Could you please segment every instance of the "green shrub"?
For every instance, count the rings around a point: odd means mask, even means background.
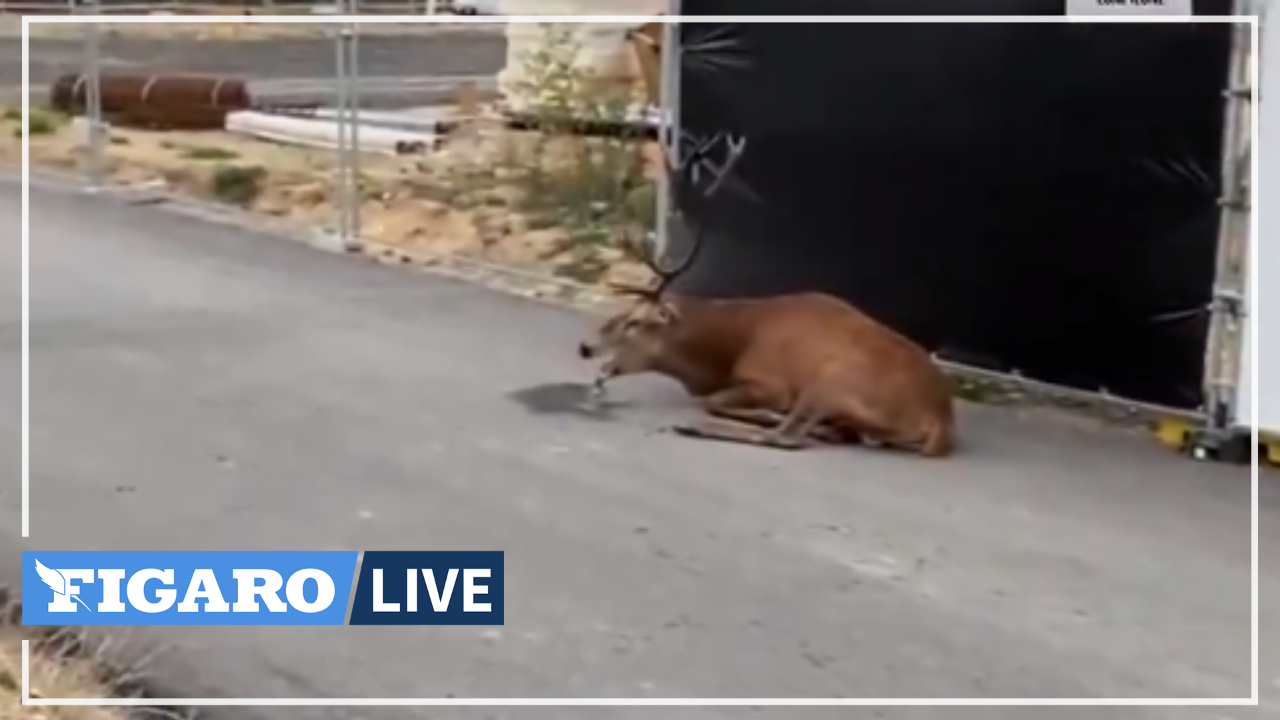
[[[625,227],[635,225],[651,230],[656,223],[655,187],[645,175],[644,142],[641,137],[590,137],[574,134],[576,123],[595,122],[621,126],[635,97],[624,89],[606,86],[576,62],[583,49],[570,23],[540,23],[544,36],[542,42],[522,58],[522,78],[516,89],[530,101],[526,110],[542,131],[533,149],[533,158],[512,165],[519,190],[519,209],[530,217],[530,226],[558,225],[564,228],[567,236],[588,244],[597,245]]]
[[[34,110],[31,110],[27,123],[27,128],[28,136],[32,137],[51,134],[57,130],[57,123],[54,117],[46,113]]]
[[[224,203],[244,207],[248,206],[261,194],[267,171],[261,166],[224,165],[215,169],[211,179],[211,191],[214,197]]]
[[[222,148],[211,146],[192,146],[184,149],[182,153],[182,157],[193,160],[202,161],[227,161],[236,159],[239,157],[237,153]]]

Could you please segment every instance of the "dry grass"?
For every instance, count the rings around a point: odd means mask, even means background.
[[[633,234],[648,222],[653,187],[610,187],[615,164],[640,156],[641,147],[621,148],[578,138],[554,139],[477,124],[456,134],[442,151],[430,155],[395,157],[369,154],[360,158],[361,232],[369,240],[418,256],[462,257],[539,274],[593,284],[606,281],[643,281],[648,271],[628,257],[615,241],[624,230]],[[332,151],[280,145],[224,132],[155,132],[113,129],[106,147],[106,169],[113,184],[138,185],[162,181],[169,190],[207,200],[233,203],[299,227],[332,228],[337,221],[336,195],[337,159]],[[49,131],[31,137],[32,164],[67,171],[84,171],[84,151],[69,123],[46,112],[32,119],[49,125]],[[0,162],[20,163],[20,117],[10,110],[0,118]]]
[[[85,699],[120,697],[145,698],[140,672],[151,663],[148,659],[131,651],[128,642],[118,635],[110,639],[66,628],[22,627],[22,606],[6,587],[0,587],[0,718],[7,720],[121,720],[144,717],[183,720],[191,716],[189,709],[147,706],[130,708],[22,706],[22,640],[31,641],[27,681],[30,698]]]
[[[101,707],[59,707],[21,706],[21,639],[38,640],[37,636],[25,632],[21,626],[3,623],[0,627],[0,718],[16,720],[122,720],[128,716],[121,708]],[[55,651],[51,644],[33,642],[29,679],[32,696],[54,698],[90,698],[111,696],[110,685],[102,680],[102,673],[86,659]]]

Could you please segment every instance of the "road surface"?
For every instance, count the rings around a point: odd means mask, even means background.
[[[331,102],[335,92],[336,60],[334,42],[326,39],[274,39],[262,41],[164,40],[119,36],[103,39],[101,58],[102,72],[156,73],[197,73],[246,78],[255,99],[282,102]],[[493,77],[502,67],[506,50],[502,34],[489,29],[430,36],[370,36],[360,38],[358,61],[364,107],[390,107],[441,102],[437,94],[415,88],[414,83],[430,77],[453,76]],[[73,39],[44,39],[31,41],[31,83],[42,96],[55,78],[63,74],[84,72],[84,43]],[[0,37],[0,99],[20,98],[22,75],[20,39]]]
[[[835,448],[795,454],[682,439],[659,431],[682,413],[680,395],[662,381],[634,381],[616,390],[631,405],[606,418],[531,410],[528,388],[585,379],[573,345],[588,323],[579,315],[454,281],[314,250],[301,244],[111,200],[37,187],[32,204],[32,538],[18,539],[16,484],[5,484],[0,546],[33,549],[505,549],[506,625],[502,628],[152,628],[130,637],[168,649],[155,674],[164,689],[190,697],[394,696],[901,697],[1242,696],[1249,690],[1249,509],[1246,471],[1180,460],[1138,437],[1051,413],[965,407],[962,416],[963,452],[949,462]],[[1273,718],[1278,715],[1242,708],[1009,710],[773,710],[748,713],[752,718]],[[0,182],[0,211],[7,219],[0,269],[15,281],[0,286],[5,322],[0,347],[0,407],[18,408],[16,304],[18,190]],[[641,713],[615,709],[533,710],[310,709],[286,715],[311,718],[637,718]],[[1263,485],[1263,577],[1274,591],[1280,488],[1273,476]],[[0,460],[17,478],[18,424],[14,411],[0,420]],[[663,718],[742,718],[742,709],[694,708],[664,712]],[[1280,618],[1274,603],[1263,605],[1263,628],[1274,639]],[[1274,692],[1279,674],[1271,663],[1262,687]]]

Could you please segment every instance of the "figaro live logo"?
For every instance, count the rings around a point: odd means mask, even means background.
[[[499,551],[316,551],[282,552],[226,551],[56,552],[24,551],[24,625],[261,625],[503,625],[504,553]]]

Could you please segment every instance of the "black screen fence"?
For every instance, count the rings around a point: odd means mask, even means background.
[[[699,261],[681,281],[685,293],[741,297],[819,289],[843,297],[946,358],[970,365],[1181,409],[1200,406],[1218,230],[1225,99],[1233,31],[1224,23],[1108,24],[1084,23],[740,24],[682,23],[678,110],[683,146],[703,145],[712,159],[733,141],[747,141],[730,179],[709,199],[686,187],[675,194],[685,231],[673,233],[674,253],[697,227],[705,244]],[[910,14],[1063,15],[1063,0],[684,0],[682,15]],[[1229,15],[1230,2],[1196,2],[1196,14]]]

